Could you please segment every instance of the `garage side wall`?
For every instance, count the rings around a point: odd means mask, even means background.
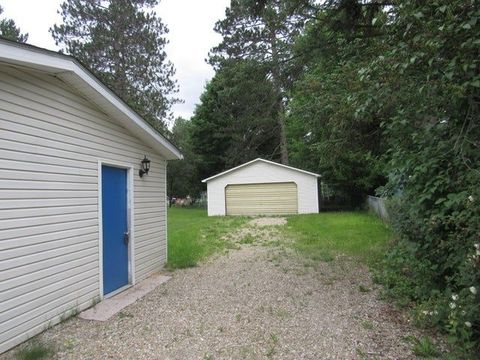
[[[300,214],[305,213],[317,213],[319,209],[318,206],[318,200],[317,177],[296,171],[259,161],[252,164],[211,180],[207,182],[208,212],[209,216],[226,215],[225,198],[225,187],[230,184],[242,184],[265,183],[276,182],[278,183],[294,181],[297,185],[298,191],[298,211]]]
[[[55,77],[0,65],[0,325],[0,353],[10,348],[74,313],[92,305],[100,295],[99,266],[98,160],[103,160],[134,165],[134,211],[135,277],[137,281],[160,269],[166,261],[166,233],[165,190],[166,162],[138,139],[94,107]],[[140,162],[145,154],[151,159],[150,174],[140,179],[138,173]]]

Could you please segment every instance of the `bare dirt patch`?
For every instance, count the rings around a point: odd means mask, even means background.
[[[197,267],[172,272],[172,279],[106,322],[95,322],[73,318],[41,334],[36,340],[56,348],[56,359],[412,359],[411,345],[404,339],[408,336],[420,337],[419,331],[411,327],[400,314],[379,299],[378,289],[372,284],[368,270],[347,258],[339,258],[329,262],[309,262],[283,243],[282,232],[275,228],[262,228],[246,227],[230,237],[237,240],[238,249],[213,258]],[[13,358],[14,351],[0,356],[3,360]],[[250,241],[241,241],[247,233]]]

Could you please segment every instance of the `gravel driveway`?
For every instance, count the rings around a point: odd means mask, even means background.
[[[409,335],[418,336],[417,330],[413,329],[389,306],[378,299],[378,291],[371,282],[367,269],[348,259],[338,258],[330,262],[314,264],[296,254],[284,244],[286,240],[276,226],[261,226],[251,225],[232,235],[230,241],[236,241],[239,248],[217,256],[197,267],[173,272],[172,279],[106,322],[100,323],[73,318],[43,333],[36,341],[52,345],[56,350],[55,358],[62,359],[340,359],[412,359],[411,345],[403,339]],[[0,358],[11,358],[15,352],[9,352]]]

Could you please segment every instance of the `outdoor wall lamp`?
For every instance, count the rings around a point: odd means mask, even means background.
[[[139,171],[139,176],[142,177],[143,177],[144,174],[148,175],[150,168],[150,161],[145,155],[143,160],[141,162],[141,167]]]

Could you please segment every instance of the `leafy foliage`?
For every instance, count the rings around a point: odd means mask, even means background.
[[[279,157],[275,115],[275,91],[268,77],[267,71],[256,62],[231,60],[224,63],[215,76],[207,85],[204,93],[192,119],[192,142],[193,150],[199,157],[199,176],[204,178],[258,157],[264,157],[270,159],[275,159]]]
[[[392,22],[384,24],[385,40],[391,46],[375,61],[361,70],[366,82],[376,81],[385,92],[395,96],[395,107],[390,117],[383,120],[382,127],[388,142],[388,150],[385,156],[389,178],[387,186],[379,189],[380,194],[394,196],[392,208],[394,227],[400,235],[400,241],[388,255],[383,275],[393,294],[403,293],[405,299],[432,306],[437,315],[436,323],[450,333],[451,340],[461,345],[467,351],[478,351],[480,335],[480,303],[478,295],[474,294],[480,286],[480,253],[476,248],[480,242],[480,214],[479,191],[480,171],[479,74],[480,29],[474,27],[480,16],[480,11],[473,1],[438,1],[426,2],[404,1],[393,9]],[[398,75],[386,78],[382,75],[391,73]]]
[[[309,0],[232,0],[230,6],[226,11],[225,19],[218,21],[215,26],[215,31],[222,35],[223,41],[210,52],[210,62],[218,67],[227,59],[247,59],[255,61],[268,71],[275,91],[275,111],[274,115],[278,125],[277,131],[282,163],[288,164],[287,138],[286,139],[284,102],[286,98],[285,90],[289,80],[287,63],[292,53],[292,46],[296,38],[302,31],[305,20],[314,8]]]
[[[165,124],[172,103],[178,101],[168,96],[176,92],[176,83],[173,79],[175,71],[173,65],[167,60],[164,48],[167,42],[164,35],[169,31],[159,18],[151,9],[158,4],[158,0],[119,0],[115,1],[85,0],[67,0],[61,4],[61,13],[63,24],[53,26],[50,31],[57,44],[62,46],[64,51],[74,56],[91,69],[97,76],[152,125],[158,130],[165,130]]]
[[[308,24],[306,34],[297,40],[295,49],[298,62],[304,64],[305,71],[299,80],[293,86],[287,121],[288,137],[292,164],[309,168],[322,174],[324,181],[333,186],[336,192],[343,191],[350,197],[353,204],[362,204],[365,194],[373,194],[376,188],[385,183],[383,162],[379,159],[385,150],[385,143],[380,124],[391,113],[392,106],[386,103],[381,89],[372,81],[368,81],[359,74],[359,69],[370,64],[386,46],[375,36],[365,37],[363,27],[358,39],[353,32],[351,23],[345,24],[348,12],[342,7],[333,6],[323,9],[315,20]],[[359,11],[358,16],[362,16],[363,12]]]
[[[28,33],[22,34],[20,29],[15,24],[14,20],[10,19],[0,19],[0,37],[10,40],[19,42],[24,43],[28,40]],[[0,15],[3,13],[4,9],[0,6]]]
[[[419,318],[448,332],[452,340],[467,352],[478,351],[480,336],[480,302],[477,292],[480,286],[480,204],[479,200],[480,162],[479,71],[480,29],[478,25],[480,10],[475,1],[391,1],[384,3],[376,1],[332,0],[321,5],[316,19],[308,24],[306,34],[296,41],[297,62],[304,64],[304,73],[291,92],[288,122],[290,152],[292,163],[309,167],[323,174],[326,180],[351,186],[351,192],[371,193],[376,187],[378,195],[390,197],[391,217],[399,239],[387,254],[379,277],[390,294],[401,304],[416,304],[417,314],[429,314]]]
[[[170,138],[182,152],[184,159],[172,161],[168,161],[167,178],[167,191],[169,196],[182,197],[189,196],[196,198],[202,190],[202,186],[198,172],[198,156],[193,150],[191,142],[192,122],[182,118],[177,118],[172,128]]]

